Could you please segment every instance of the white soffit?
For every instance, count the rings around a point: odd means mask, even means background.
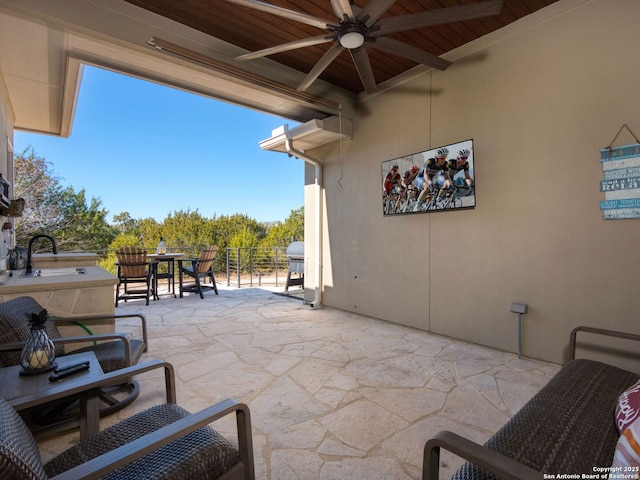
[[[272,132],[272,137],[259,142],[260,148],[264,150],[274,151],[287,153],[286,140],[290,140],[295,148],[302,151],[308,151],[335,141],[346,138],[351,138],[352,134],[352,125],[351,120],[334,116],[322,120],[314,119],[289,130],[287,125],[282,126]]]
[[[0,12],[0,44],[11,47],[0,49],[0,66],[15,115],[15,128],[55,134],[61,134],[61,119],[60,112],[62,101],[66,70],[64,51],[67,38],[66,34],[59,30],[51,30],[45,22],[33,21],[21,17],[6,15]],[[21,48],[14,48],[17,42]]]

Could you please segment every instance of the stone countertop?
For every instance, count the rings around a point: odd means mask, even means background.
[[[82,253],[60,252],[58,254],[48,253],[41,253],[33,254],[32,261],[34,268],[43,268],[69,266],[79,266],[96,265],[100,258],[100,256],[94,253]]]
[[[36,291],[46,291],[93,287],[106,286],[115,286],[118,281],[117,277],[113,275],[100,266],[82,266],[87,273],[80,275],[67,275],[55,276],[33,277],[22,278],[23,270],[7,271],[0,279],[5,281],[0,282],[0,295],[20,293],[26,293]]]

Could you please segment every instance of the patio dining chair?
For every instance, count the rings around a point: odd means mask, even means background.
[[[168,479],[203,480],[214,479],[251,480],[255,478],[249,407],[230,398],[193,414],[175,404],[175,381],[172,367],[165,362],[155,361],[105,375],[84,386],[88,390],[99,385],[122,381],[122,377],[133,375],[159,367],[165,367],[166,403],[156,405],[123,420],[81,441],[43,465],[34,437],[22,419],[9,403],[0,397],[0,477],[15,480],[72,480],[105,478],[112,480],[145,479]],[[235,413],[237,433],[237,447],[210,426],[213,422]]]
[[[146,305],[149,305],[149,299],[154,293],[153,271],[154,263],[148,260],[146,250],[136,247],[123,247],[116,251],[118,283],[116,287],[116,291],[115,306],[118,307],[119,300],[124,300],[144,298],[146,301]],[[120,290],[121,286],[123,290],[121,294]]]
[[[203,289],[212,289],[218,296],[218,290],[216,284],[213,268],[213,264],[217,253],[218,247],[214,245],[205,247],[201,252],[200,257],[196,259],[178,259],[180,299],[183,297],[183,292],[194,292],[199,294],[202,300],[204,298],[203,293]],[[183,284],[183,275],[193,278],[195,282],[188,284]],[[208,279],[211,283],[209,286],[205,283]]]
[[[48,335],[53,340],[57,356],[63,356],[65,352],[65,345],[91,342],[91,345],[81,347],[68,353],[76,353],[92,351],[98,360],[103,371],[107,373],[137,364],[148,345],[146,319],[141,313],[130,314],[81,316],[66,318],[49,318],[45,324]],[[30,336],[30,327],[28,321],[32,314],[38,314],[44,309],[34,298],[24,296],[0,303],[0,367],[19,365],[21,349]],[[64,325],[81,325],[85,327],[110,321],[114,321],[127,318],[139,318],[143,339],[131,338],[126,334],[119,333],[85,336],[63,337],[58,327]],[[102,389],[100,397],[102,401],[101,416],[112,414],[133,402],[139,394],[139,384],[131,379],[130,378],[117,388]],[[62,402],[47,410],[53,414],[40,417],[40,421],[47,423],[56,423],[69,421],[69,416],[61,412],[76,400],[71,398],[68,402]],[[75,413],[71,417],[78,417]]]

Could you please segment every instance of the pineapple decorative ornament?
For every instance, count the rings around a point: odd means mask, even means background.
[[[48,335],[45,326],[48,316],[47,310],[43,309],[39,314],[34,313],[30,314],[31,333],[21,352],[21,362],[22,368],[20,375],[36,375],[48,372],[56,368],[55,357],[55,347],[53,342]]]

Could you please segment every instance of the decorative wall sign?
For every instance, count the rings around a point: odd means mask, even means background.
[[[474,208],[476,204],[474,172],[474,158],[473,139],[460,142],[382,162],[381,169],[382,202],[384,215],[390,215],[447,211],[454,209]]]
[[[605,193],[605,199],[600,204],[604,219],[619,219],[640,218],[640,143],[616,147],[610,147],[600,150],[604,178],[600,183],[600,191]]]

